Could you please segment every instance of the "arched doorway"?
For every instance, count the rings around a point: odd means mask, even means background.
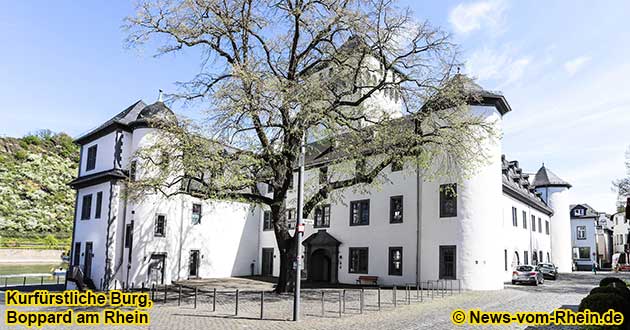
[[[515,269],[519,264],[520,266],[520,260],[519,256],[518,251],[515,251],[513,256],[512,265],[512,269]]]
[[[310,258],[309,273],[313,282],[330,282],[331,278],[331,259],[328,255],[327,251],[323,249],[318,249],[312,253]]]

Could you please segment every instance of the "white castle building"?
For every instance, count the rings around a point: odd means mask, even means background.
[[[516,265],[554,262],[562,272],[571,271],[571,233],[568,196],[570,186],[544,166],[533,177],[525,173],[516,161],[511,161],[502,155],[501,140],[488,145],[489,159],[474,177],[458,183],[447,179],[426,180],[409,163],[385,168],[390,181],[366,193],[345,191],[341,201],[321,204],[312,214],[313,223],[307,225],[303,241],[306,281],[354,284],[362,276],[375,276],[381,285],[401,285],[439,279],[460,279],[464,289],[481,290],[502,289]],[[156,116],[174,117],[173,112],[160,101],[149,105],[138,101],[103,124],[75,141],[81,146],[80,169],[77,177],[71,184],[77,191],[72,247],[72,265],[78,266],[97,288],[108,289],[125,283],[137,286],[196,278],[210,278],[251,275],[278,275],[280,259],[268,212],[259,206],[221,201],[204,201],[188,196],[165,197],[157,194],[147,195],[141,200],[130,200],[125,193],[128,181],[143,176],[143,165],[133,158],[135,151],[152,143],[160,130],[149,125],[147,119]],[[495,123],[500,131],[503,118],[512,110],[504,96],[481,90],[482,99],[470,104],[471,111]],[[328,164],[334,157],[330,149],[320,145],[306,156],[306,180],[327,180],[334,175],[336,165]]]

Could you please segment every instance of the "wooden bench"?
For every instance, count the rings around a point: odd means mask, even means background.
[[[361,285],[365,283],[368,284],[374,285],[378,285],[378,276],[359,276],[359,277],[356,281],[357,284]]]

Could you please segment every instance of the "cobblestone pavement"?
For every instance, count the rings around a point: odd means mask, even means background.
[[[164,295],[156,294],[154,307],[150,310],[151,324],[150,329],[267,329],[332,329],[336,330],[353,329],[391,330],[400,329],[488,329],[492,327],[454,326],[450,320],[450,312],[455,309],[479,309],[483,311],[549,311],[564,305],[578,305],[580,301],[606,274],[575,273],[563,275],[556,281],[547,281],[540,287],[506,285],[505,290],[491,291],[470,291],[436,296],[432,299],[424,293],[422,302],[416,302],[416,290],[410,291],[408,304],[405,290],[397,290],[397,299],[395,307],[392,290],[381,290],[381,311],[378,311],[378,291],[374,289],[365,289],[363,314],[360,305],[360,290],[346,289],[345,305],[338,299],[344,295],[342,290],[324,289],[324,316],[322,316],[321,291],[309,289],[304,291],[302,309],[302,321],[298,323],[290,322],[292,307],[292,297],[266,294],[264,298],[265,304],[264,320],[260,320],[260,291],[239,291],[239,314],[235,315],[235,292],[222,287],[217,296],[216,311],[212,311],[213,302],[211,292],[199,291],[196,310],[192,290],[183,290],[182,305],[178,306],[177,292],[169,292],[166,303],[162,302]],[[524,329],[521,324],[491,328],[496,329]],[[4,319],[4,298],[0,293],[0,312]],[[630,274],[614,274],[625,279],[630,279]],[[19,308],[23,310],[33,310],[33,308]],[[0,327],[6,327],[3,320]],[[339,316],[340,307],[343,313]],[[64,327],[49,327],[53,329]]]

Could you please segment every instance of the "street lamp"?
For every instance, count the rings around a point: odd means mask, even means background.
[[[299,321],[300,309],[301,274],[302,237],[304,233],[303,213],[304,193],[304,169],[305,147],[305,138],[306,134],[304,133],[301,140],[301,143],[299,159],[298,184],[297,195],[297,210],[295,238],[296,243],[295,274],[293,316],[293,321]]]

